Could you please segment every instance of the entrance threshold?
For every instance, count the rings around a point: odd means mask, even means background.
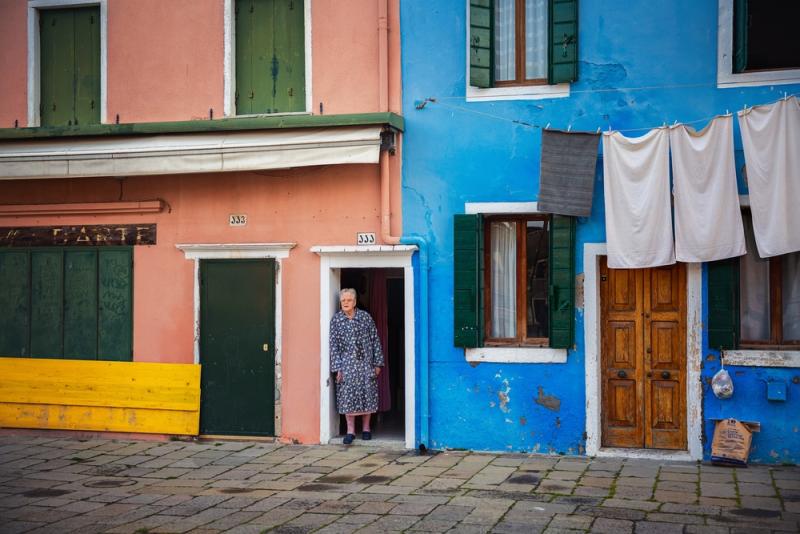
[[[595,457],[610,458],[618,458],[641,459],[668,461],[680,461],[691,462],[693,459],[688,451],[684,450],[636,449],[626,448],[619,448],[603,447],[596,452]]]
[[[360,440],[358,433],[352,444],[346,446],[342,444],[342,436],[331,438],[328,442],[329,445],[340,445],[344,447],[363,447],[378,448],[386,450],[407,450],[405,441],[402,437],[392,438],[374,438],[368,441]]]

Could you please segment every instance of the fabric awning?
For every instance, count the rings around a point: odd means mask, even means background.
[[[370,125],[355,127],[314,128],[159,135],[86,138],[69,138],[0,142],[0,180],[123,176],[245,171],[337,164],[378,163],[379,158],[381,126]]]

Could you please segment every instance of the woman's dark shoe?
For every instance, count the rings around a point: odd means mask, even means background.
[[[372,436],[370,431],[366,431],[362,432],[362,440],[371,440]]]
[[[348,445],[352,444],[352,443],[355,438],[355,434],[351,434],[347,433],[343,439],[343,444]]]

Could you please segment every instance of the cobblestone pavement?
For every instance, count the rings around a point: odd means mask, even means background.
[[[41,437],[0,436],[0,532],[70,533],[249,533],[272,532],[291,533],[484,532],[721,533],[799,532],[800,528],[800,468],[781,466],[734,469],[693,463],[529,455],[446,452],[421,456],[414,453],[360,446],[306,446],[245,442],[164,442],[96,439],[88,440]]]

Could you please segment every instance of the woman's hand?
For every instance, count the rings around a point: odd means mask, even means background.
[[[375,377],[378,377],[381,371],[381,367],[375,367],[374,370]]]
[[[343,375],[342,371],[338,371],[336,375],[336,383],[341,383],[343,380]]]

